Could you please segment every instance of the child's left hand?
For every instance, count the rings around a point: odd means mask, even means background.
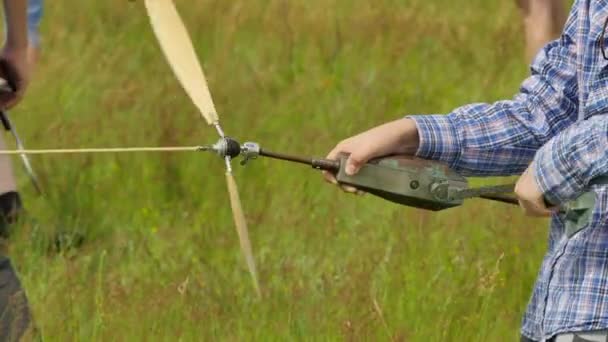
[[[551,216],[552,212],[545,204],[544,197],[535,179],[532,165],[530,165],[517,181],[514,192],[518,199],[520,206],[528,216],[541,217],[546,217]]]

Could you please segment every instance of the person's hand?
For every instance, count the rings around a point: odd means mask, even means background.
[[[341,154],[349,154],[345,170],[346,174],[351,175],[356,174],[363,165],[368,161],[373,158],[397,154],[413,154],[417,150],[419,142],[418,132],[415,122],[410,119],[400,119],[376,127],[357,135],[342,141],[327,155],[326,159],[337,160]],[[324,176],[327,181],[333,184],[338,184],[333,173],[324,171]],[[343,187],[343,189],[349,192],[356,192],[356,189],[349,187]]]
[[[28,85],[29,77],[29,66],[27,48],[20,48],[5,46],[0,53],[0,77],[6,80],[13,91],[0,91],[0,110],[9,109],[17,104],[22,98]]]
[[[552,210],[546,206],[543,194],[540,189],[534,177],[534,173],[533,166],[529,166],[517,181],[514,192],[518,199],[520,206],[528,216],[541,217],[547,217],[552,214]]]

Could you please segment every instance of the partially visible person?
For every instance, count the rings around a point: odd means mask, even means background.
[[[6,32],[5,42],[0,54],[0,76],[11,81],[14,88],[14,92],[0,92],[0,110],[10,109],[20,102],[27,88],[29,81],[29,69],[27,59],[28,40],[27,19],[27,0],[3,0],[4,8]]]
[[[13,224],[22,209],[22,200],[17,188],[16,180],[13,171],[12,160],[10,156],[0,156],[0,236],[7,237],[9,233],[10,225]],[[27,53],[28,74],[32,73],[39,55],[40,45],[40,35],[39,28],[43,13],[43,0],[28,0],[27,19],[28,42]],[[4,140],[0,134],[0,149],[5,149],[6,147]]]
[[[349,154],[345,168],[346,175],[354,175],[371,158],[407,153],[425,159],[440,161],[465,176],[504,176],[521,174],[514,191],[522,209],[530,216],[552,216],[547,249],[522,323],[521,342],[608,341],[608,79],[606,73],[608,62],[608,34],[605,29],[608,24],[608,1],[576,0],[560,38],[545,45],[533,62],[530,75],[521,85],[520,90],[513,98],[491,103],[474,103],[456,108],[447,115],[427,115],[409,116],[381,125],[342,141],[328,155],[327,159],[337,159],[340,154]],[[326,171],[326,180],[337,184],[335,177]]]
[[[526,45],[526,57],[530,62],[541,49],[541,48],[561,34],[567,15],[566,7],[563,0],[516,0],[518,6],[522,13],[524,26]]]
[[[0,76],[10,82],[14,88],[15,92],[0,92],[0,110],[10,109],[19,103],[23,96],[28,84],[31,65],[28,60],[28,49],[29,45],[27,23],[27,0],[3,0],[6,34],[4,45],[0,53]],[[3,247],[0,251],[0,341],[19,341],[26,338],[33,339],[37,333],[33,323],[26,295],[10,260],[6,255],[6,252]],[[35,0],[30,0],[35,4]],[[0,179],[5,179],[1,175]],[[5,191],[10,189],[4,188]]]

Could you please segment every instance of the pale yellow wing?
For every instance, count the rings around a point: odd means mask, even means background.
[[[188,33],[172,0],[145,0],[145,4],[152,27],[163,51],[176,76],[191,99],[207,122],[215,125],[222,136],[223,134],[218,124],[219,119],[201,66],[198,60]],[[256,269],[246,223],[236,184],[232,174],[228,170],[226,177],[232,211],[243,254],[253,281],[254,287],[257,295],[261,296]]]
[[[208,124],[216,124],[219,120],[202,68],[197,58],[191,39],[179,14],[172,0],[145,0],[145,4],[150,21],[154,32],[166,57],[177,78],[185,90]]]
[[[240,200],[237,186],[233,176],[230,172],[226,172],[226,177],[233,216],[239,238],[241,249],[243,254],[253,281],[254,287],[257,294],[260,298],[261,295],[254,258],[248,232],[247,225]]]

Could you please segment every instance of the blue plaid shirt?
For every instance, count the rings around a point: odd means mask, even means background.
[[[595,205],[582,229],[572,234],[566,233],[566,217],[558,213],[552,217],[548,249],[523,320],[522,335],[535,340],[547,339],[559,333],[591,330],[608,328],[608,185],[590,185],[590,181],[600,175],[608,174],[608,65],[603,58],[599,44],[604,22],[608,16],[608,0],[577,0],[572,9],[561,37],[547,45],[536,57],[531,66],[531,76],[524,81],[519,92],[513,99],[489,104],[472,104],[457,109],[448,115],[413,116],[419,129],[420,145],[417,156],[442,161],[466,175],[480,176],[521,174],[532,162],[536,180],[548,200],[553,203],[564,204],[589,190],[596,195]]]

